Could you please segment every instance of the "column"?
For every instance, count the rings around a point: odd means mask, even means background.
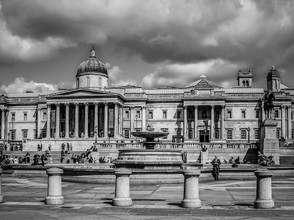
[[[113,200],[113,205],[116,206],[131,206],[132,204],[132,200],[130,197],[130,189],[129,176],[131,175],[132,171],[124,168],[121,168],[116,170],[115,171],[116,180],[115,185],[115,196]]]
[[[214,129],[215,125],[214,119],[215,117],[214,116],[215,106],[213,105],[211,105],[211,129],[210,127],[211,132],[210,130],[211,136],[211,140],[214,140],[215,136],[214,133],[215,133]]]
[[[134,129],[133,126],[134,128],[133,117],[134,119],[133,115],[133,111],[134,107],[131,106],[130,109],[130,132],[133,132]]]
[[[198,107],[196,104],[194,107],[194,136],[195,140],[198,140]]]
[[[58,168],[49,168],[51,169],[47,169],[46,172],[48,176],[48,181],[47,196],[45,199],[45,203],[49,205],[62,205],[64,202],[64,198],[62,195],[62,182],[61,175],[63,172],[63,170]]]
[[[114,120],[115,123],[114,124],[114,138],[117,138],[118,136],[118,105],[119,104],[115,103],[114,110],[114,117],[115,115]]]
[[[146,108],[144,105],[142,108],[142,131],[146,131]]]
[[[79,104],[77,103],[75,103],[75,130],[74,135],[75,133],[75,138],[78,138],[79,136]]]
[[[220,139],[225,139],[225,105],[222,105],[221,108],[221,135]]]
[[[58,102],[56,105],[56,119],[55,119],[56,121],[55,126],[56,124],[56,128],[55,132],[56,132],[55,136],[56,138],[60,138],[60,105]]]
[[[200,170],[196,170],[190,169],[192,170],[186,169],[188,170],[184,170],[184,191],[183,195],[182,206],[185,208],[194,208],[201,207],[201,202],[199,198],[199,184],[198,178],[200,175]]]
[[[183,106],[184,111],[184,115],[183,128],[183,135],[185,141],[187,137],[187,106]]]
[[[9,129],[9,119],[8,121],[9,117],[9,110],[6,109],[5,112],[5,139],[8,139]]]
[[[107,138],[108,136],[108,103],[104,103],[104,138]]]
[[[281,107],[281,136],[285,138],[285,107],[283,104]]]
[[[5,114],[4,109],[1,109],[1,139],[4,139],[5,133]]]
[[[288,115],[288,139],[292,139],[292,123],[291,114],[292,110],[291,106],[288,106],[288,113],[287,111]]]
[[[40,137],[41,131],[41,108],[39,107],[37,107],[37,126],[36,137],[34,138],[38,139]]]
[[[264,109],[264,103],[263,101],[260,109],[261,109],[261,114],[262,116],[261,115],[262,121],[263,122],[264,121],[266,117]]]
[[[69,103],[66,103],[65,105],[66,109],[65,122],[65,138],[69,138],[69,119],[70,121],[69,116]]]
[[[47,106],[47,129],[46,133],[47,131],[46,137],[49,138],[50,138],[50,128],[51,130],[50,124],[50,120],[51,116],[50,115],[51,111],[51,107],[49,103]]]
[[[262,208],[264,209],[269,208],[273,208],[274,206],[274,202],[272,199],[272,190],[271,179],[272,175],[273,175],[271,171],[267,170],[263,169],[265,170],[259,170],[255,171],[255,176],[257,177],[256,192],[256,199],[254,203],[254,207],[257,208]]]
[[[97,136],[93,138],[96,138],[98,135],[98,103],[94,103],[94,135]]]
[[[89,103],[85,103],[85,119],[83,120],[85,120],[84,135],[85,138],[88,138],[88,117]]]
[[[121,123],[120,132],[121,136],[123,136],[123,106],[121,106],[120,111],[120,125]]]
[[[2,176],[3,171],[0,166],[0,203],[4,202],[3,201],[2,188],[1,189],[2,185],[2,179],[1,174]]]

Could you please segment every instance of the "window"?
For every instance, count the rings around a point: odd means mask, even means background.
[[[136,113],[136,118],[139,119],[141,118],[141,114],[140,110],[137,110]]]
[[[203,111],[202,112],[202,118],[205,119],[207,118],[207,114],[205,110]]]
[[[148,111],[148,119],[153,119],[153,111]]]
[[[220,117],[220,111],[216,111],[215,118],[216,121],[218,121]]]
[[[36,129],[33,129],[34,134],[34,138],[37,139],[38,138],[37,131]]]
[[[180,119],[181,117],[181,111],[179,109],[177,112],[177,119]]]
[[[231,119],[232,117],[232,110],[227,110],[227,118]]]
[[[255,139],[260,139],[260,129],[257,128],[255,129],[254,130]]]
[[[14,129],[15,130],[10,130],[11,134],[11,140],[15,140],[16,138],[16,130]]]
[[[125,119],[129,119],[130,117],[130,111],[128,110],[126,110],[124,111],[125,115],[124,113]]]
[[[275,116],[275,118],[279,118],[279,110],[275,110],[274,114]]]
[[[215,137],[216,139],[220,139],[220,129],[215,129]]]
[[[227,129],[227,139],[233,139],[233,129]]]
[[[241,139],[247,139],[247,133],[246,129],[241,129]]]
[[[193,117],[193,112],[192,111],[188,111],[188,118],[192,119]]]
[[[42,129],[42,137],[45,138],[46,138],[46,133],[47,133],[46,129]]]
[[[24,121],[27,121],[27,112],[24,112]]]
[[[28,136],[28,129],[22,129],[22,136],[23,138],[27,138]]]
[[[43,112],[43,120],[47,120],[47,113],[45,112]]]
[[[15,112],[12,112],[11,115],[11,121],[15,121]]]
[[[278,128],[276,130],[276,138],[280,139],[281,135],[281,130],[282,129]]]
[[[241,110],[241,115],[242,119],[245,119],[246,117],[246,110]]]
[[[255,110],[255,118],[259,119],[257,118],[259,118],[259,113],[260,115],[259,110]]]
[[[168,128],[161,128],[161,131],[164,132],[168,132]],[[162,139],[167,139],[167,136],[163,136],[165,137],[162,137]]]
[[[130,130],[126,129],[124,131],[124,137],[127,139],[131,138],[130,137]]]
[[[98,86],[101,87],[102,87],[102,80],[100,76],[98,79]]]
[[[163,119],[167,119],[167,110],[163,110]]]

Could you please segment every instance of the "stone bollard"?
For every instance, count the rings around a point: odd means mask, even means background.
[[[120,168],[116,170],[115,171],[116,178],[115,189],[115,196],[113,200],[113,205],[116,206],[131,206],[132,204],[132,200],[130,197],[130,186],[129,177],[131,174],[132,173],[131,170],[124,168]]]
[[[2,185],[2,179],[1,174],[2,176],[3,171],[0,166],[0,203],[4,202],[3,201],[2,188],[1,189]]]
[[[62,184],[61,175],[63,172],[63,170],[58,168],[51,168],[46,170],[48,177],[48,181],[47,196],[45,200],[45,203],[49,205],[60,205],[64,204],[64,198],[62,195]]]
[[[184,208],[196,208],[201,207],[201,201],[199,198],[199,193],[198,178],[200,175],[200,170],[196,170],[188,169],[189,170],[184,170],[184,174],[183,172],[184,178],[184,192],[183,196],[182,205]]]
[[[272,199],[272,189],[271,182],[272,172],[268,170],[258,170],[254,172],[257,178],[256,193],[256,199],[254,203],[254,207],[257,208],[265,208],[263,209],[269,208],[273,208],[274,206],[274,202]]]

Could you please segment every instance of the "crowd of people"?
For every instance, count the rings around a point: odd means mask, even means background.
[[[21,156],[4,155],[1,155],[0,157],[0,161],[1,165],[16,164],[20,164],[24,163],[26,164],[30,164],[30,153],[26,153],[23,157]]]

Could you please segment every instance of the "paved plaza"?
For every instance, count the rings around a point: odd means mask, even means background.
[[[60,206],[52,206],[44,205],[44,200],[47,194],[47,182],[46,178],[18,178],[6,176],[2,178],[2,190],[4,197],[4,202],[0,206],[0,219],[99,219],[195,219],[199,218],[204,219],[242,219],[246,218],[255,219],[293,219],[294,213],[294,178],[286,177],[273,178],[272,184],[273,190],[273,198],[275,202],[276,208],[268,210],[258,210],[253,208],[253,203],[255,199],[255,181],[221,181],[200,183],[200,198],[203,206],[199,209],[186,209],[181,207],[181,201],[183,197],[183,184],[140,185],[131,185],[131,196],[133,200],[133,206],[127,208],[113,207],[111,202],[114,195],[114,184],[88,184],[63,182],[63,195],[65,198],[65,204]]]

